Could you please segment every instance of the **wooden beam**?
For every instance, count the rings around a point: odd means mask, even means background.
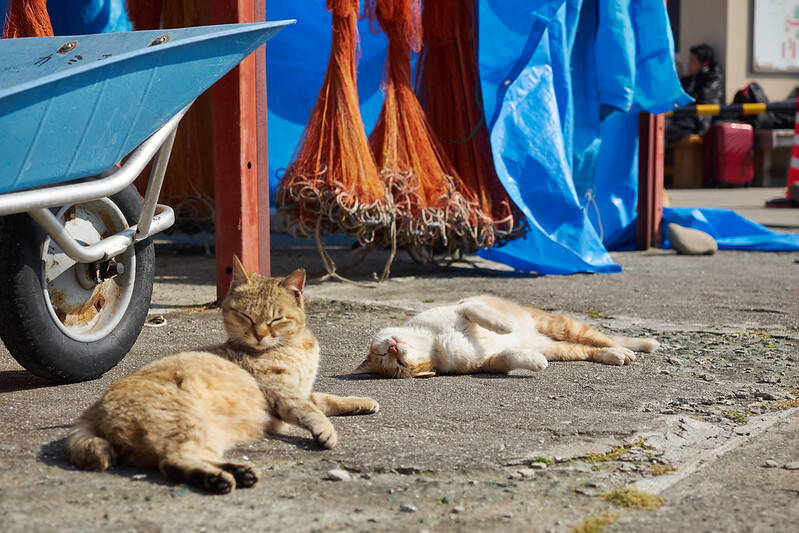
[[[232,256],[237,254],[248,269],[269,275],[268,178],[266,167],[265,55],[262,46],[216,83],[213,88],[214,178],[217,284],[217,296],[220,301],[227,292],[231,278]],[[254,22],[265,14],[264,0],[212,0],[212,24]]]
[[[638,250],[645,250],[653,246],[658,247],[662,245],[662,205],[664,190],[664,183],[663,176],[664,172],[665,120],[664,115],[653,115],[642,111],[639,115],[639,173],[636,238]],[[664,4],[668,7],[668,0],[664,0]]]
[[[664,153],[664,138],[665,120],[663,115],[653,115],[642,111],[639,115],[639,180],[637,214],[637,248],[642,251],[654,246],[659,247],[662,243],[662,209],[663,187]]]

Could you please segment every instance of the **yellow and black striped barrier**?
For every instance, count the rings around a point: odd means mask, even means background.
[[[790,101],[783,102],[731,104],[727,105],[707,104],[691,105],[676,108],[672,111],[664,113],[667,116],[695,116],[700,115],[723,116],[740,116],[753,115],[767,112],[786,113],[794,113],[797,111],[796,102]]]

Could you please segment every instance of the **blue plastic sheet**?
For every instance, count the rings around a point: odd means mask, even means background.
[[[717,242],[719,249],[765,251],[799,251],[799,234],[783,234],[775,232],[728,209],[683,207],[684,208],[663,208],[663,248],[671,248],[667,233],[668,224],[673,223],[683,226],[703,231],[711,235]]]
[[[481,256],[504,262],[520,269],[559,274],[578,272],[619,272],[607,253],[606,244],[622,246],[633,238],[637,187],[637,112],[643,110],[657,112],[688,101],[674,70],[673,47],[665,7],[659,0],[580,0],[525,2],[521,2],[480,1],[480,57],[486,110],[490,118],[492,147],[500,180],[526,216],[530,229],[525,239],[514,241],[501,248],[480,251]],[[525,47],[503,48],[496,45],[510,33],[510,13],[514,13],[513,26],[529,33]],[[493,16],[490,12],[504,12],[505,16]]]

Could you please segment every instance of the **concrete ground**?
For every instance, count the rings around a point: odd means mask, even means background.
[[[31,376],[0,348],[0,531],[195,531],[218,530],[295,531],[565,531],[607,523],[605,531],[791,531],[799,521],[799,449],[799,254],[723,251],[712,256],[690,257],[663,250],[611,254],[624,270],[617,275],[529,276],[475,257],[449,267],[419,266],[400,254],[388,282],[370,288],[329,281],[307,286],[308,323],[321,342],[323,356],[317,390],[350,395],[369,395],[381,403],[380,413],[332,420],[340,435],[337,448],[322,452],[299,429],[240,445],[229,456],[251,463],[261,474],[259,485],[224,496],[211,496],[162,480],[157,473],[119,467],[102,474],[75,471],[64,462],[63,439],[71,422],[115,380],[160,356],[222,340],[220,313],[211,303],[215,298],[213,259],[196,238],[190,246],[164,242],[157,245],[157,278],[150,323],[128,356],[106,376],[92,382],[55,386]],[[387,380],[351,376],[373,332],[432,305],[479,293],[496,294],[575,317],[614,334],[654,336],[662,347],[626,368],[588,363],[554,363],[541,373],[515,372],[510,375],[439,376],[424,380]],[[764,211],[761,201],[782,195],[779,189],[670,191],[672,205],[733,205],[754,219],[785,231],[799,232],[799,210]],[[322,270],[314,245],[274,234],[272,262],[275,276],[302,265],[318,275]],[[385,253],[376,251],[348,275],[367,284],[382,267]],[[329,248],[338,265],[351,261],[350,247],[334,240]],[[327,479],[331,469],[347,470],[349,480]]]

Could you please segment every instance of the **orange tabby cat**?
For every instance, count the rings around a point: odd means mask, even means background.
[[[366,359],[355,369],[354,373],[376,373],[390,378],[431,377],[437,372],[459,374],[483,372],[504,373],[517,369],[542,370],[553,360],[590,360],[613,365],[631,364],[635,359],[634,351],[651,352],[659,346],[655,339],[634,339],[608,336],[571,318],[520,305],[508,300],[492,296],[484,295],[464,299],[454,304],[431,308],[415,316],[400,327],[388,327],[379,331],[370,345]]]
[[[199,351],[179,353],[148,364],[133,374],[112,384],[107,392],[78,419],[67,439],[68,461],[80,468],[104,471],[119,459],[140,467],[156,467],[170,479],[204,488],[210,492],[225,493],[236,487],[251,487],[257,482],[257,475],[249,466],[222,460],[225,450],[238,443],[256,438],[266,431],[277,432],[285,422],[307,429],[321,447],[332,448],[337,442],[336,431],[325,415],[369,414],[379,410],[378,403],[370,398],[344,397],[311,392],[318,371],[319,349],[316,339],[306,326],[303,296],[305,270],[298,269],[285,278],[268,278],[249,272],[235,256],[231,289],[222,304],[225,328],[229,337],[226,343]]]

